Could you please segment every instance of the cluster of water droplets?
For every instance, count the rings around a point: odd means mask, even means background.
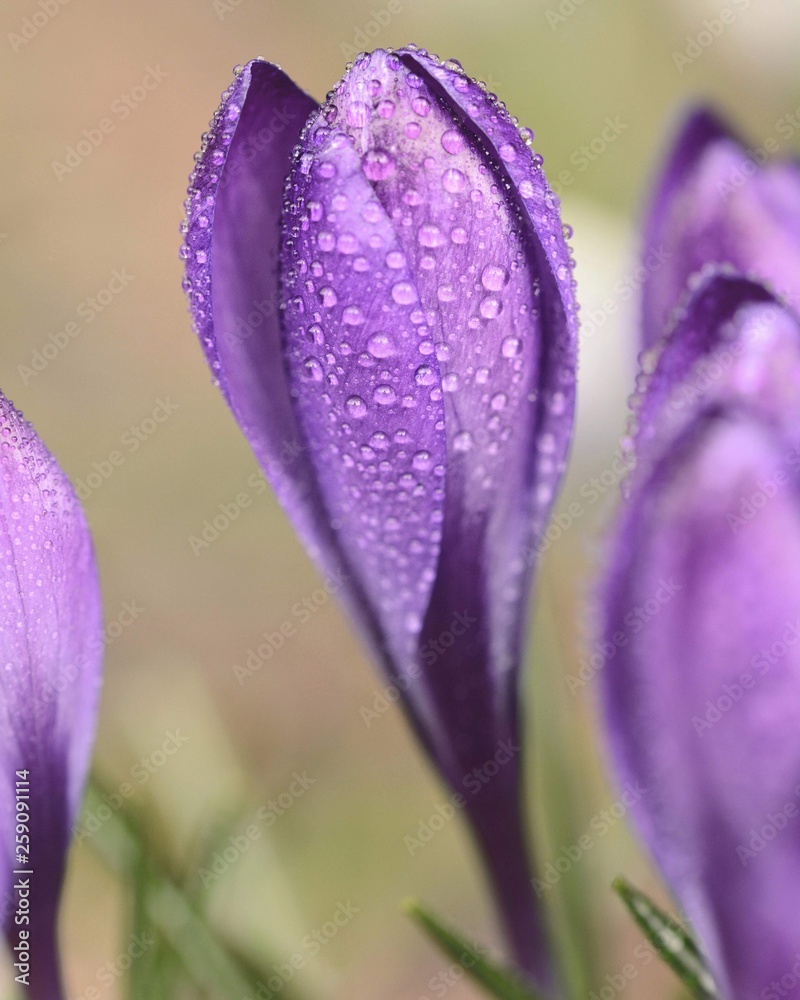
[[[2,509],[2,526],[0,530],[0,558],[2,567],[0,597],[0,644],[7,651],[17,646],[24,661],[28,658],[28,649],[51,650],[51,658],[68,637],[59,633],[59,627],[68,628],[70,616],[67,608],[57,606],[59,600],[77,603],[81,594],[63,591],[65,578],[71,573],[80,574],[86,567],[80,565],[80,556],[88,559],[89,539],[82,511],[63,473],[28,423],[10,402],[0,397],[0,505]],[[18,662],[4,665],[5,670],[22,668]]]
[[[510,118],[501,103],[465,76],[457,62],[435,63],[479,127],[470,132],[429,88],[423,74],[411,71],[398,53],[358,58],[303,133],[287,190],[285,241],[292,263],[285,276],[286,319],[300,409],[315,410],[313,438],[328,423],[323,462],[329,465],[340,525],[357,524],[355,544],[374,559],[384,610],[416,607],[432,581],[451,463],[463,463],[454,483],[485,496],[465,503],[479,509],[510,484],[504,462],[513,461],[512,485],[529,465],[526,448],[539,449],[539,504],[548,508],[563,461],[563,439],[549,429],[531,441],[535,407],[548,406],[557,424],[569,421],[572,385],[539,386],[542,287],[572,287],[571,264],[555,198],[542,176],[542,158],[528,151],[533,135]],[[533,240],[544,247],[543,267],[552,266],[553,278],[535,273]],[[574,306],[568,293],[563,304],[567,340]],[[412,633],[421,625],[417,610],[405,615]]]
[[[183,288],[188,298],[193,325],[208,358],[215,381],[219,383],[220,365],[214,333],[211,298],[211,241],[214,207],[217,190],[239,119],[250,70],[238,64],[234,69],[234,79],[224,93],[220,104],[202,138],[201,150],[195,154],[195,167],[189,181],[187,196],[184,204],[185,218],[181,225],[182,240],[179,254],[185,265]]]

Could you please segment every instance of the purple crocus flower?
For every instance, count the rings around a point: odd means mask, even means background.
[[[33,1000],[58,1000],[62,997],[57,946],[57,914],[67,852],[87,772],[95,725],[103,645],[99,588],[90,534],[80,504],[61,469],[21,414],[0,394],[0,656],[0,846],[0,897],[5,935],[12,952],[16,980]]]
[[[520,791],[518,679],[536,535],[545,524],[562,472],[572,427],[575,383],[576,325],[571,262],[557,205],[526,131],[454,61],[442,62],[419,48],[360,55],[321,107],[298,88],[279,68],[258,59],[242,69],[226,93],[205,140],[187,201],[186,283],[196,328],[218,383],[294,524],[323,570],[344,578],[341,594],[376,657],[400,690],[417,733],[472,823],[517,960],[543,984],[551,980],[540,914],[532,897]]]
[[[643,289],[643,334],[646,347],[658,344],[672,309],[678,304],[690,277],[707,265],[728,264],[769,284],[790,300],[795,309],[800,309],[800,166],[795,159],[769,158],[780,150],[782,131],[754,149],[748,149],[730,129],[711,112],[702,108],[689,114],[674,143],[654,192],[645,230],[646,252],[656,253],[663,262],[653,269]]]
[[[663,344],[638,405],[637,462],[629,499],[615,542],[605,598],[605,638],[616,650],[603,675],[604,708],[619,778],[641,783],[648,791],[634,806],[638,826],[699,937],[724,997],[744,1000],[800,997],[798,886],[800,882],[800,404],[800,320],[761,285],[732,274],[717,273],[700,284]]]

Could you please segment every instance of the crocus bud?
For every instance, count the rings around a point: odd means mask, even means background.
[[[4,930],[11,951],[16,981],[26,987],[31,1000],[58,1000],[62,997],[57,946],[57,915],[67,853],[87,771],[94,733],[103,649],[99,587],[89,531],[79,503],[66,477],[35,433],[9,401],[0,394],[0,665],[0,888]]]
[[[800,997],[797,963],[800,917],[796,903],[800,863],[800,444],[800,322],[765,289],[750,281],[725,274],[712,277],[696,291],[656,358],[640,403],[636,473],[614,545],[605,595],[605,632],[618,651],[603,670],[603,704],[619,780],[634,780],[648,790],[633,807],[638,826],[700,940],[724,997],[740,1000],[772,996]]]
[[[560,479],[571,433],[575,384],[576,325],[571,264],[557,205],[525,130],[459,66],[411,48],[360,56],[320,107],[275,67],[259,60],[244,67],[223,99],[192,179],[187,206],[186,280],[194,321],[219,384],[289,514],[323,570],[344,576],[343,598],[403,699],[413,725],[472,824],[486,860],[507,930],[520,962],[545,982],[549,976],[525,849],[520,789],[518,678],[537,533],[544,526]]]
[[[662,337],[671,312],[680,301],[690,277],[710,265],[728,265],[773,287],[800,311],[800,167],[795,160],[769,157],[779,149],[776,140],[752,150],[747,148],[731,130],[710,111],[703,109],[691,112],[675,140],[655,188],[645,228],[645,252],[659,262],[650,268],[643,289],[643,338],[646,347],[654,346]]]

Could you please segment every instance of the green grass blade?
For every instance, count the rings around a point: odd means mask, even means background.
[[[475,946],[469,944],[456,932],[446,927],[431,913],[414,900],[404,903],[404,909],[447,955],[463,968],[464,972],[494,997],[500,1000],[541,1000],[540,996],[514,972],[493,963]]]
[[[664,912],[645,895],[621,877],[612,884],[614,889],[627,907],[633,918],[662,959],[671,967],[678,977],[698,1000],[719,1000],[719,995],[712,975],[702,954],[688,931],[676,920]]]

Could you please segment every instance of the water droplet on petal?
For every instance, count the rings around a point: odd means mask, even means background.
[[[387,266],[391,269],[402,269],[406,263],[406,258],[404,252],[397,250],[392,250],[387,253],[385,258]]]
[[[314,357],[307,357],[303,363],[303,371],[304,377],[311,381],[318,382],[322,380],[323,376],[323,369],[318,359]]]
[[[338,238],[336,245],[338,251],[343,254],[347,255],[351,255],[357,252],[360,246],[358,238],[353,233],[343,233]]]
[[[442,380],[442,388],[444,392],[454,392],[458,390],[459,386],[459,377],[457,373],[450,372],[445,375]]]
[[[380,405],[391,405],[397,400],[397,394],[393,387],[387,384],[381,384],[376,387],[373,393],[373,398],[376,403]]]
[[[463,453],[469,451],[473,445],[473,439],[472,434],[468,431],[460,431],[453,437],[453,446],[455,451]]]
[[[498,411],[504,409],[508,402],[508,398],[506,394],[502,392],[498,392],[490,399],[490,405],[493,410]]]
[[[376,358],[385,358],[393,356],[397,353],[394,343],[390,335],[385,332],[379,332],[374,334],[368,339],[367,346],[370,353]]]
[[[372,181],[379,181],[384,180],[390,177],[394,174],[396,167],[394,159],[387,151],[380,149],[370,149],[364,156],[362,163],[362,168],[365,175]]]
[[[491,264],[484,267],[481,277],[482,286],[489,291],[499,291],[508,283],[509,277],[509,272],[505,267],[498,265]]]
[[[434,370],[430,365],[424,364],[416,368],[415,377],[415,381],[420,385],[432,385],[436,380],[436,375]]]
[[[421,225],[418,231],[418,242],[423,246],[430,248],[439,247],[445,243],[445,238],[437,225],[429,223]]]
[[[346,412],[348,416],[353,419],[362,419],[366,416],[368,411],[366,403],[361,396],[353,395],[346,399]]]
[[[416,302],[418,297],[415,287],[410,282],[396,282],[392,288],[392,298],[397,304],[408,305]]]
[[[482,317],[486,319],[493,319],[500,315],[502,311],[502,301],[495,296],[487,296],[480,302],[479,310]]]
[[[450,168],[445,170],[442,176],[442,185],[445,191],[452,193],[458,193],[464,190],[466,183],[466,178],[462,171],[455,168]]]
[[[428,101],[425,97],[419,96],[412,99],[411,106],[414,112],[421,117],[425,117],[430,113],[431,107],[430,101]]]
[[[414,454],[412,461],[413,467],[419,471],[424,471],[430,469],[432,465],[432,456],[430,452],[426,450],[420,450]]]
[[[466,144],[463,135],[458,131],[454,129],[447,129],[442,136],[441,143],[446,152],[454,155],[462,151]]]
[[[511,358],[516,356],[521,352],[522,346],[521,340],[517,337],[513,336],[508,336],[502,341],[501,348],[502,357]]]
[[[364,316],[362,310],[357,306],[352,305],[346,307],[343,311],[342,320],[345,325],[352,326],[357,326],[364,323]]]

